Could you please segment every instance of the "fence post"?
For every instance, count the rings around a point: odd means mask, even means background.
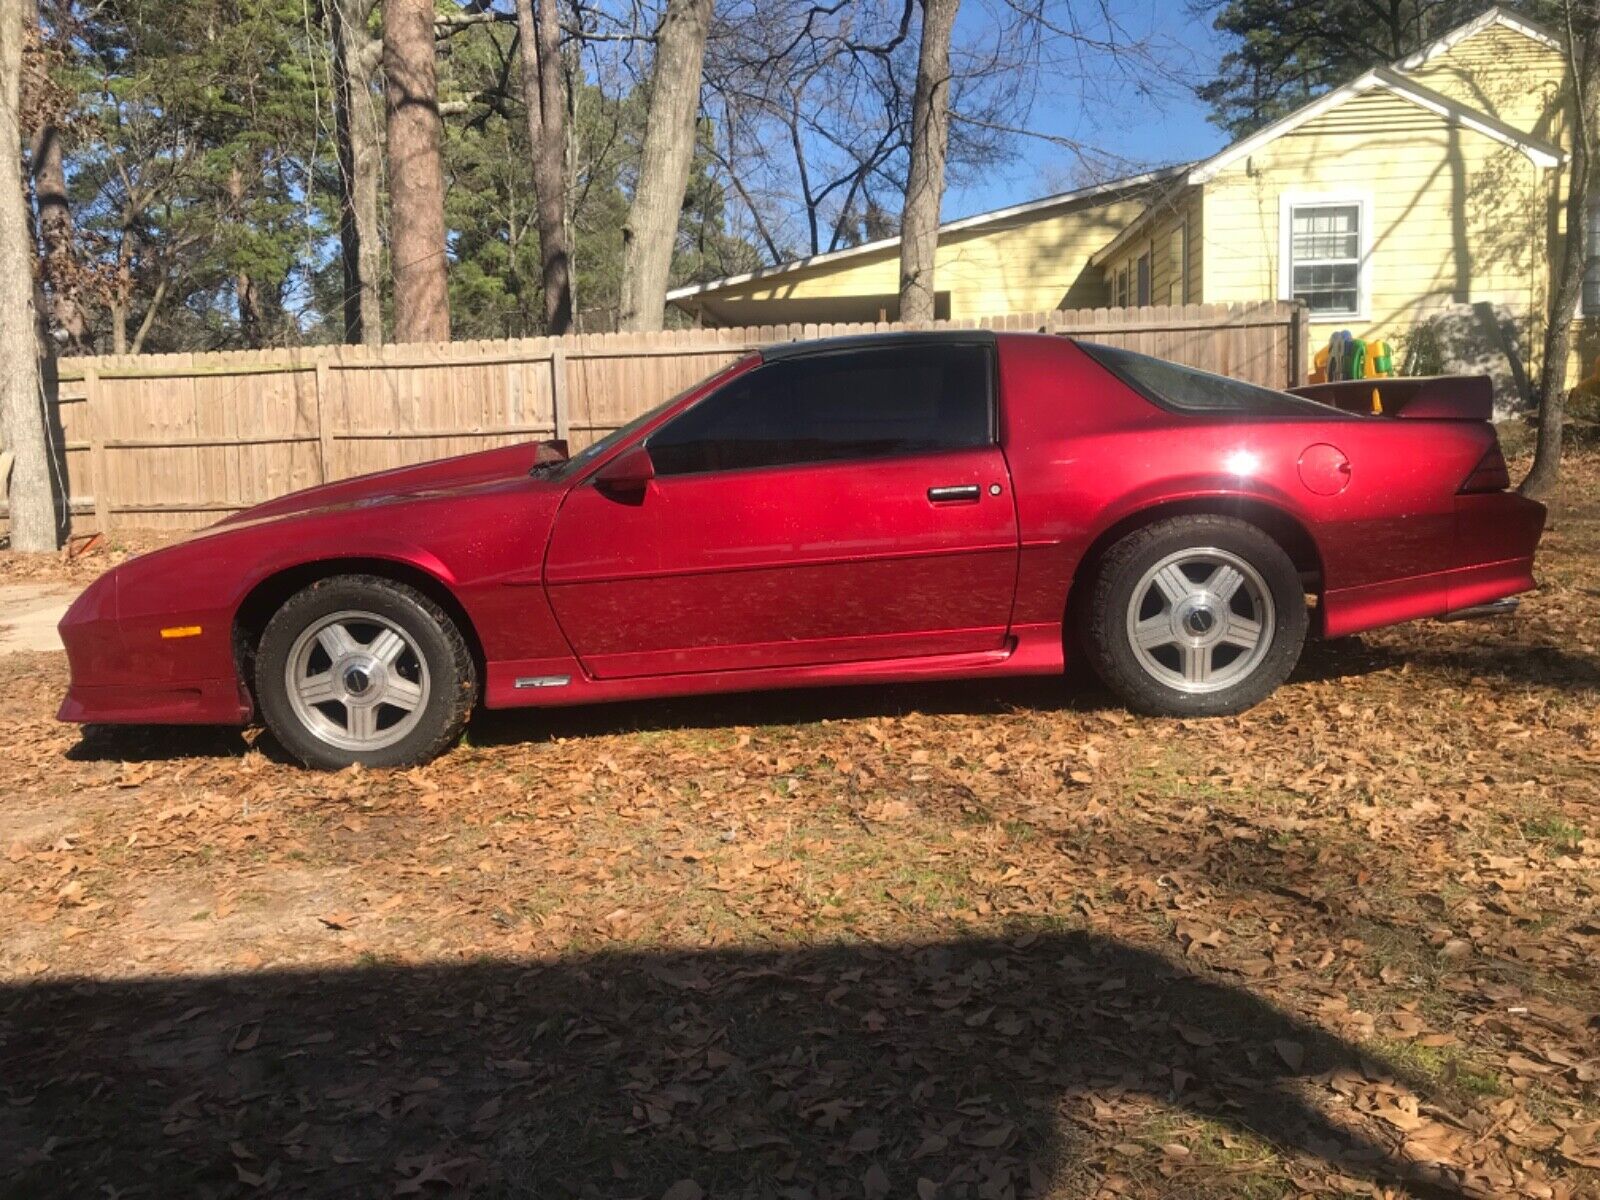
[[[90,454],[94,478],[94,507],[97,530],[103,535],[110,531],[110,483],[104,431],[106,416],[99,407],[99,384],[98,367],[86,364],[84,371],[85,408],[88,415],[87,422],[90,440]]]
[[[324,356],[316,360],[314,402],[318,439],[319,480],[324,484],[331,480],[331,462],[333,443],[331,421],[326,411],[330,365]]]
[[[565,350],[559,345],[553,345],[550,358],[552,377],[552,399],[554,439],[564,441],[568,439],[570,419],[568,409]]]
[[[1303,384],[1309,379],[1307,364],[1310,353],[1309,308],[1302,304],[1296,302],[1292,324],[1291,349],[1289,369],[1291,387]]]

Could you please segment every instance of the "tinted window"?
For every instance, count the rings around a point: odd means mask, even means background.
[[[1150,400],[1163,407],[1186,413],[1226,413],[1257,416],[1275,415],[1323,418],[1338,414],[1336,409],[1301,397],[1179,365],[1118,348],[1088,343],[1078,343],[1083,351]]]
[[[853,351],[772,361],[735,380],[651,436],[648,443],[657,474],[666,475],[903,455],[986,445],[992,442],[992,375],[988,348],[980,345],[943,344]]]

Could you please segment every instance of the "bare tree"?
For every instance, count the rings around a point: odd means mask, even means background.
[[[450,332],[442,151],[442,119],[439,111],[432,0],[387,0],[384,15],[384,61],[388,143],[388,173],[391,203],[391,267],[394,283],[395,341],[448,341]]]
[[[899,316],[903,322],[929,322],[935,318],[935,260],[949,136],[950,46],[959,0],[922,0],[923,12],[916,87],[914,97],[910,159],[902,216]]]
[[[0,0],[0,439],[12,457],[8,496],[11,547],[25,552],[47,552],[56,549],[56,527],[36,339],[33,270],[35,248],[30,237],[22,158],[21,89],[24,28],[23,5],[16,0]]]
[[[24,106],[31,110],[33,125],[28,162],[32,181],[40,248],[40,284],[47,289],[47,314],[73,351],[84,351],[89,330],[84,293],[85,276],[76,252],[76,236],[65,176],[62,120],[72,97],[50,81],[43,65],[34,73],[33,88],[24,87]],[[37,0],[22,0],[25,25],[39,31],[41,46],[44,40]]]
[[[1572,147],[1567,169],[1566,226],[1565,237],[1554,277],[1540,373],[1538,429],[1534,463],[1519,489],[1525,496],[1542,497],[1552,491],[1558,479],[1567,393],[1566,380],[1572,324],[1577,312],[1589,253],[1587,219],[1595,171],[1597,103],[1600,99],[1600,13],[1594,0],[1564,0],[1561,6],[1571,87]]]
[[[695,128],[712,0],[669,0],[656,34],[656,52],[649,108],[635,191],[623,232],[624,251],[619,327],[626,330],[659,330],[663,323],[668,277],[695,146]]]
[[[560,53],[561,32],[556,0],[515,0],[521,55],[521,76],[532,159],[540,245],[546,333],[557,336],[571,331],[573,316],[570,249],[566,220],[566,89]]]
[[[383,51],[382,42],[369,33],[369,23],[376,0],[331,0],[327,7],[334,50],[335,117],[340,176],[340,230],[343,289],[344,340],[378,346],[383,340],[381,289],[382,251],[379,217],[382,165],[382,126],[374,89]]]

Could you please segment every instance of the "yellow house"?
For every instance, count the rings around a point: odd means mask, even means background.
[[[1076,190],[942,224],[936,258],[936,316],[942,319],[1101,306],[1109,302],[1101,272],[1091,266],[1091,255],[1144,211],[1158,188],[1174,179],[1183,168],[1171,168]],[[898,316],[900,238],[893,237],[668,292],[667,299],[703,324],[717,326],[796,322],[850,322],[895,320]]]
[[[942,315],[959,318],[1064,308],[1295,299],[1310,309],[1312,350],[1336,330],[1401,342],[1429,324],[1460,343],[1484,336],[1486,310],[1527,349],[1548,301],[1550,252],[1561,232],[1560,181],[1566,123],[1563,48],[1554,36],[1513,13],[1494,8],[1403,61],[1374,69],[1203,161],[942,225],[936,275]],[[668,300],[707,325],[894,319],[899,239],[889,240],[673,291]],[[1600,312],[1599,269],[1592,296]],[[1475,351],[1446,348],[1457,359]]]

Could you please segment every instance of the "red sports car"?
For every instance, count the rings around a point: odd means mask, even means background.
[[[791,344],[753,354],[569,458],[558,443],[519,445],[320,486],[261,505],[101,576],[60,624],[73,674],[61,719],[97,723],[248,723],[257,713],[287,749],[312,766],[416,764],[447,749],[478,702],[494,708],[808,685],[1057,673],[1076,645],[1113,690],[1139,711],[1182,716],[1234,713],[1263,699],[1289,675],[1309,631],[1327,638],[1404,620],[1474,610],[1528,589],[1545,509],[1511,492],[1492,424],[1487,380],[1389,380],[1281,393],[1116,349],[1047,336],[938,331]]]

